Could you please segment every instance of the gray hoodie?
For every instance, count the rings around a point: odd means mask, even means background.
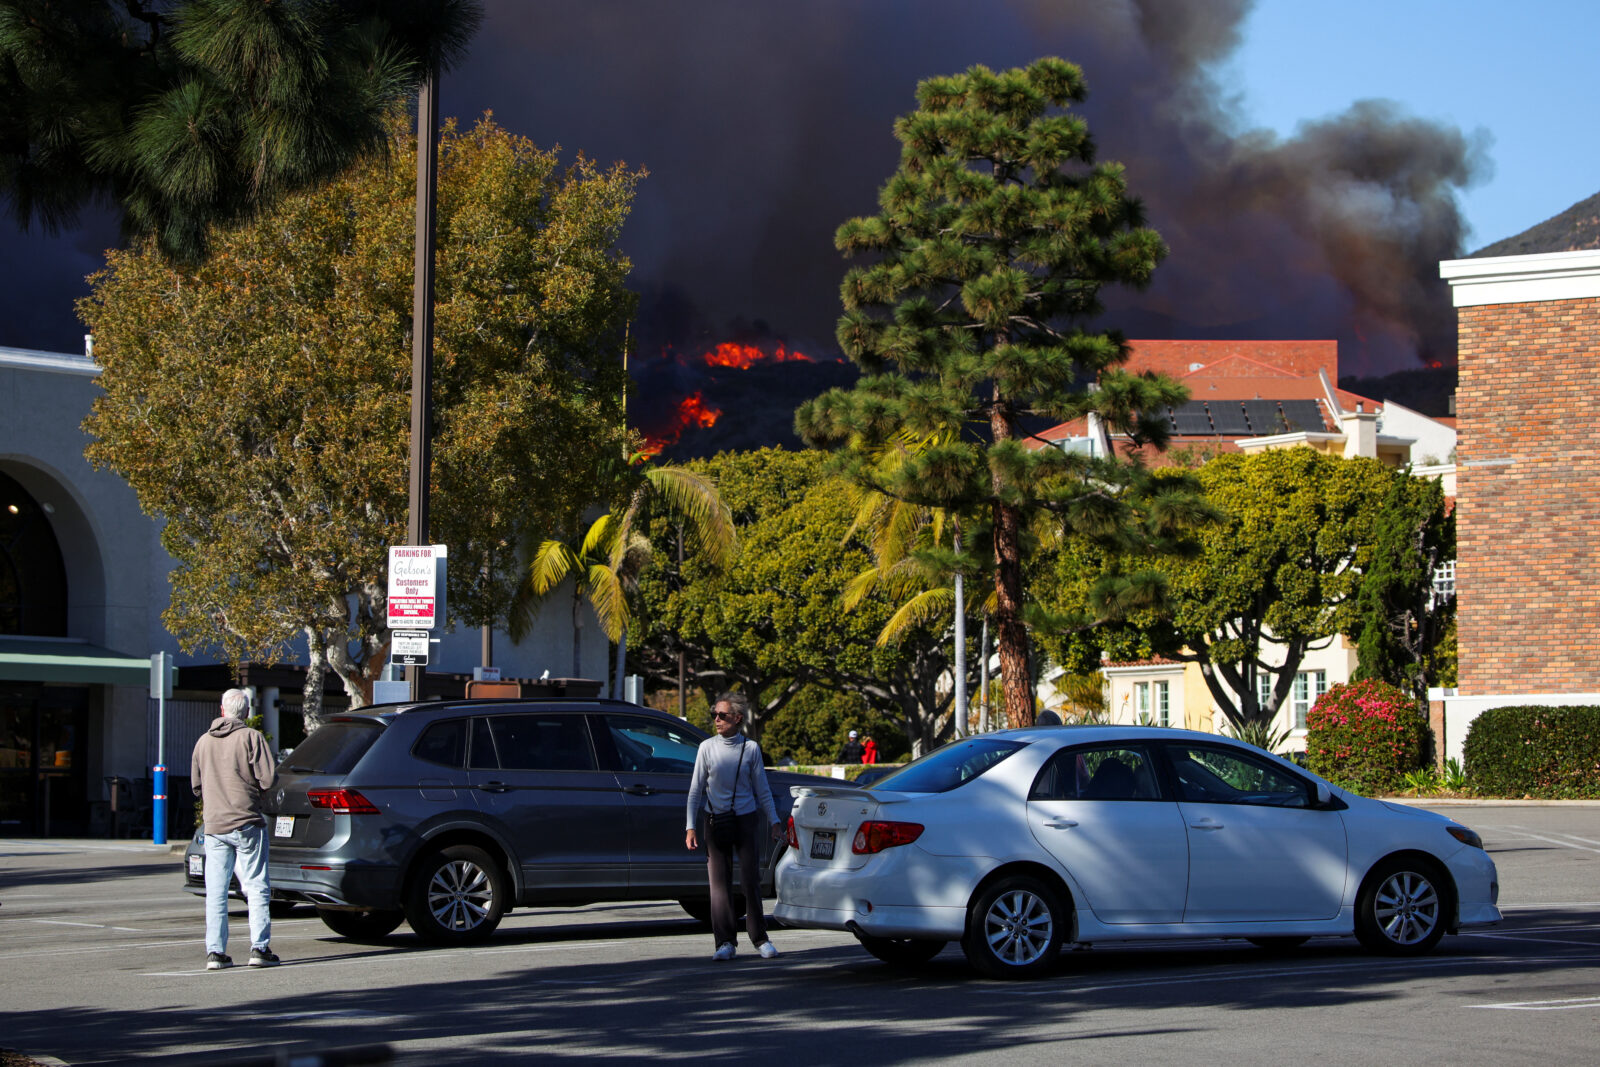
[[[225,834],[249,825],[262,823],[260,798],[262,791],[270,787],[275,777],[275,763],[263,735],[241,720],[224,715],[215,720],[194,747],[191,768],[193,794],[202,799],[204,829],[207,834]]]

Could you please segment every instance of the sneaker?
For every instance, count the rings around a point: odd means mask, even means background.
[[[722,943],[715,951],[712,956],[713,960],[722,961],[733,959],[736,953],[736,946],[732,943]]]
[[[281,959],[268,948],[253,948],[247,966],[258,967],[277,966]]]
[[[232,958],[222,953],[213,952],[208,954],[206,962],[206,969],[211,970],[216,970],[228,968],[233,965]]]
[[[758,951],[760,956],[765,959],[777,958],[779,952],[771,941],[767,940],[762,942],[758,947]]]

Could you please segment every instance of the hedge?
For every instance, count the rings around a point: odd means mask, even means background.
[[[1600,706],[1512,706],[1485,710],[1470,724],[1463,748],[1468,786],[1481,795],[1552,799],[1600,798]]]
[[[1365,795],[1397,792],[1406,773],[1422,767],[1430,734],[1427,723],[1410,698],[1398,688],[1374,679],[1332,686],[1316,703],[1307,715],[1307,753],[1309,769],[1340,786]]]

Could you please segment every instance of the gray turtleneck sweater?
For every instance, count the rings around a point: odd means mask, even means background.
[[[727,738],[714,736],[702,742],[698,749],[687,801],[687,829],[695,830],[700,810],[727,811],[730,806],[738,815],[753,812],[759,807],[765,814],[768,824],[776,824],[778,819],[758,744],[740,734]]]

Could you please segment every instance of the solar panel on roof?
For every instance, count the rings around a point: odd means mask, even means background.
[[[1270,436],[1286,432],[1288,427],[1281,415],[1276,401],[1262,400],[1247,400],[1242,403],[1253,434],[1257,436]]]
[[[1190,401],[1173,413],[1174,433],[1183,436],[1209,436],[1214,434],[1210,419],[1202,402]]]
[[[1232,436],[1239,435],[1249,435],[1251,431],[1250,424],[1246,418],[1244,410],[1239,401],[1219,401],[1208,405],[1214,426],[1219,434]]]
[[[1323,432],[1327,430],[1318,402],[1310,399],[1280,401],[1280,406],[1291,430],[1311,432]]]

